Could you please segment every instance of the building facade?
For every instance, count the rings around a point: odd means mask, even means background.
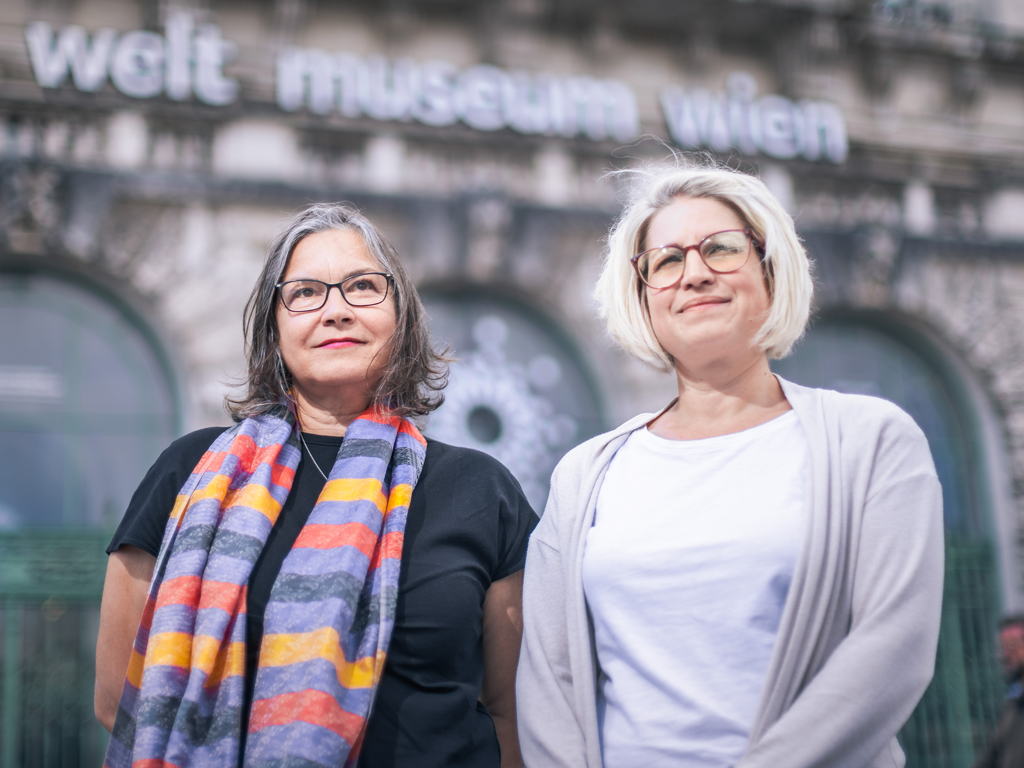
[[[302,0],[13,0],[0,7],[0,586],[3,653],[0,674],[0,764],[90,765],[105,742],[91,718],[91,667],[103,544],[151,462],[175,436],[203,426],[229,423],[222,404],[244,372],[241,314],[269,243],[288,216],[310,201],[351,200],[388,234],[420,287],[437,337],[458,355],[446,404],[429,420],[427,434],[494,453],[513,470],[539,509],[554,462],[577,442],[671,399],[675,382],[615,350],[597,321],[591,296],[605,236],[629,177],[612,173],[683,152],[701,152],[761,177],[793,214],[816,268],[816,315],[807,337],[777,371],[799,382],[889,397],[911,413],[928,435],[944,487],[947,534],[946,600],[936,680],[901,737],[913,766],[966,766],[991,727],[1000,695],[993,633],[998,614],[1024,609],[1024,30],[1024,6],[1014,0],[776,0],[592,3],[575,0],[404,0],[326,4]]]

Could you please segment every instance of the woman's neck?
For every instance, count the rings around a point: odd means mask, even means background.
[[[652,432],[661,437],[681,440],[706,438],[743,431],[773,419],[790,409],[780,384],[771,371],[766,356],[760,354],[755,358],[701,371],[688,370],[680,365],[676,370],[679,395],[675,403],[649,425]]]
[[[296,389],[293,392],[296,409],[297,418],[301,431],[312,434],[336,436],[344,436],[349,424],[353,421],[369,407],[369,398],[359,398],[357,402],[350,398],[343,400],[328,400],[314,398]]]

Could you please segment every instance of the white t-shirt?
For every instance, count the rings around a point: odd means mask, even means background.
[[[667,440],[641,428],[632,434],[613,457],[599,493],[594,525],[588,533],[582,571],[585,596],[594,624],[599,665],[598,710],[604,768],[722,768],[733,765],[746,749],[802,538],[808,448],[806,438],[793,411],[741,433],[698,440]]]

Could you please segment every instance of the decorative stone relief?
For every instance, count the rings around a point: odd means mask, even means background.
[[[1024,526],[1024,335],[1019,319],[1024,311],[1024,266],[1012,263],[988,261],[965,253],[962,260],[932,258],[917,260],[905,266],[894,292],[897,305],[906,312],[927,319],[942,335],[956,346],[969,364],[983,376],[985,385],[1005,419],[1013,485],[1020,523]]]
[[[854,256],[851,272],[852,281],[848,295],[854,304],[870,307],[882,307],[889,303],[891,296],[891,279],[901,250],[901,239],[896,231],[881,227],[871,227],[859,235],[853,252]]]
[[[602,427],[595,396],[588,381],[571,355],[535,320],[512,305],[489,297],[465,295],[428,296],[425,300],[436,342],[451,344],[459,360],[452,367],[444,404],[429,417],[426,434],[439,440],[484,451],[505,464],[518,479],[535,510],[541,510],[546,499],[550,474],[558,460],[568,449],[598,432]]]
[[[0,176],[0,227],[8,248],[15,253],[37,254],[54,245],[58,231],[60,207],[57,197],[60,174],[52,169],[41,166],[24,164],[8,168]]]

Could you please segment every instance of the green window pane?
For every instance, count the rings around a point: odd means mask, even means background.
[[[85,288],[52,276],[0,274],[0,417],[0,530],[57,527],[109,527],[117,523],[145,470],[175,435],[176,411],[172,385],[156,351],[140,329],[124,311]]]

